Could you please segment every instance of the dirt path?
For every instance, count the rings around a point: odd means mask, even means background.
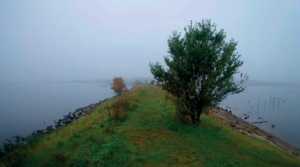
[[[230,127],[231,127],[237,131],[241,132],[241,133],[246,135],[251,136],[267,141],[272,144],[283,150],[292,154],[299,157],[300,151],[300,150],[277,138],[271,134],[267,132],[260,129],[253,125],[230,113],[221,109],[214,109],[215,115],[218,120]]]

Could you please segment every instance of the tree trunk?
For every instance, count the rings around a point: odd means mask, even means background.
[[[196,124],[196,119],[194,114],[190,115],[193,125],[194,124]]]
[[[201,123],[200,116],[204,108],[203,106],[199,106],[201,107],[197,108],[197,111],[196,120],[199,125]]]
[[[199,110],[198,109],[197,114],[196,120],[199,125],[201,123],[200,116],[202,112],[202,109],[201,111]]]
[[[192,118],[191,119],[193,124],[200,124],[201,120],[200,122],[200,116],[204,108],[204,107],[203,103],[197,103],[195,108],[192,108],[188,109],[192,112],[188,115]]]

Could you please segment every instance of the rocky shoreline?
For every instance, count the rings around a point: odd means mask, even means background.
[[[255,137],[266,141],[286,152],[287,152],[299,157],[300,153],[300,150],[279,139],[268,132],[264,131],[257,127],[234,115],[229,110],[218,107],[213,109],[215,116],[220,122],[245,135]],[[46,129],[39,130],[35,131],[31,134],[26,137],[18,136],[19,135],[14,136],[10,139],[5,139],[7,140],[3,143],[4,147],[3,151],[0,147],[0,159],[5,155],[5,151],[8,151],[18,146],[27,144],[28,140],[36,136],[45,134],[53,131],[61,127],[66,126],[71,123],[91,113],[91,110],[100,105],[104,102],[115,97],[116,96],[110,97],[112,98],[107,98],[97,103],[91,104],[87,106],[76,109],[73,113],[71,111],[61,119],[54,121],[55,127],[51,125],[46,127]],[[254,124],[259,124],[267,121],[261,121],[259,122],[251,122]],[[244,115],[244,119],[247,119],[249,117],[246,115]]]
[[[5,155],[5,151],[8,151],[16,147],[27,144],[27,141],[32,138],[36,136],[45,134],[53,131],[61,127],[66,126],[71,123],[91,113],[91,110],[100,105],[104,102],[115,97],[114,95],[113,97],[109,98],[107,98],[101,101],[101,100],[97,103],[91,104],[87,106],[76,109],[73,113],[71,112],[70,111],[67,115],[63,115],[63,118],[58,120],[57,122],[55,119],[54,124],[55,122],[54,128],[53,125],[48,126],[44,129],[35,131],[31,134],[26,137],[24,137],[17,135],[9,139],[6,139],[4,143],[3,142],[4,149],[3,151],[0,147],[0,158],[1,158]]]
[[[214,107],[215,117],[219,120],[224,124],[239,132],[243,134],[261,139],[266,141],[286,152],[287,152],[299,157],[300,151],[300,150],[292,146],[276,137],[269,133],[255,126],[236,116],[226,109],[223,109],[219,107],[215,108]],[[251,122],[254,124],[260,124],[265,122],[267,121],[261,121],[257,122]],[[245,115],[244,119],[247,119],[247,115]]]

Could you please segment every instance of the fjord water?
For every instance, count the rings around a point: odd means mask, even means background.
[[[59,119],[78,108],[83,107],[88,105],[113,96],[113,91],[109,89],[109,85],[102,84],[62,83],[0,83],[0,148],[5,139],[17,135],[26,136],[36,130],[44,129],[50,125],[54,125],[54,121]],[[299,131],[300,125],[300,102],[298,101],[300,96],[300,87],[279,87],[257,86],[248,86],[242,94],[228,96],[220,105],[222,108],[230,107],[233,114],[240,116],[247,113],[249,117],[246,121],[250,122],[263,121],[268,121],[268,123],[256,124],[260,128],[269,132],[296,147],[300,148],[300,135]],[[273,123],[275,127],[272,128]]]
[[[13,136],[18,135],[25,137],[30,134],[35,130],[45,129],[48,125],[54,125],[54,120],[62,119],[63,115],[67,115],[70,112],[74,112],[75,109],[86,106],[92,103],[95,103],[106,98],[113,97],[114,93],[107,84],[92,84],[70,83],[2,83],[0,85],[0,146],[2,149],[4,140]]]
[[[245,114],[249,115],[249,119],[245,119],[250,123],[255,122],[265,121],[269,123],[255,124],[254,125],[270,133],[288,143],[300,149],[300,135],[299,131],[300,125],[300,87],[292,86],[294,87],[286,87],[264,86],[248,86],[244,92],[236,95],[231,95],[220,104],[221,107],[232,111],[233,114],[240,117],[244,119],[246,117],[242,114]]]

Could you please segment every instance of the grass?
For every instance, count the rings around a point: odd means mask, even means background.
[[[292,155],[286,153],[271,145],[264,141],[243,135],[225,126],[210,116],[203,114],[201,117],[202,124],[198,126],[189,125],[181,123],[176,117],[176,109],[173,101],[174,97],[166,92],[155,86],[140,85],[122,95],[110,100],[93,110],[91,114],[65,127],[59,129],[49,134],[37,137],[31,140],[27,146],[15,150],[18,154],[11,154],[22,160],[22,166],[136,166],[248,166],[300,166],[300,160]],[[109,110],[113,110],[113,107],[106,107],[114,104],[120,98],[130,99],[130,106],[126,108],[126,117],[118,120],[108,117]],[[5,162],[10,165],[6,157],[0,166],[4,166]],[[109,126],[113,126],[113,133],[107,129],[112,128]]]

